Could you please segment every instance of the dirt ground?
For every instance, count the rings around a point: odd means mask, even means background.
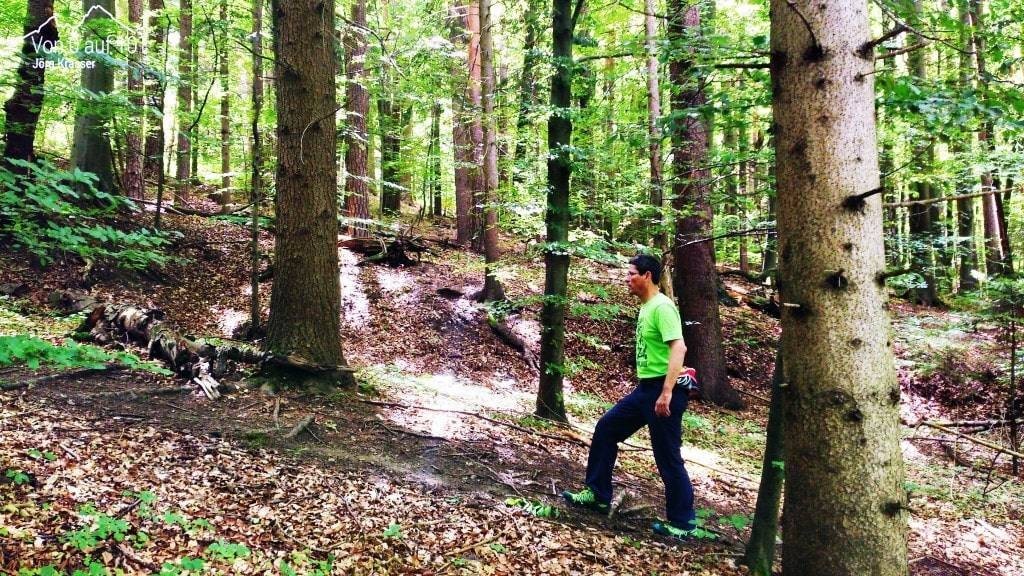
[[[569,287],[579,299],[595,305],[571,315],[566,353],[578,368],[568,377],[566,395],[572,427],[557,427],[531,417],[537,375],[520,354],[499,340],[484,321],[485,313],[472,299],[483,272],[479,258],[440,248],[415,267],[359,266],[357,255],[341,250],[345,356],[359,371],[357,389],[263,392],[241,367],[228,381],[239,389],[213,401],[175,379],[136,371],[116,371],[71,378],[17,392],[0,392],[0,465],[29,475],[28,483],[0,482],[0,519],[8,537],[0,541],[0,572],[50,564],[66,569],[83,566],[84,553],[59,535],[96,523],[99,513],[129,522],[129,534],[147,533],[146,545],[107,544],[88,550],[91,556],[130,572],[185,571],[181,558],[194,558],[219,542],[243,543],[251,554],[235,557],[216,547],[207,569],[241,573],[316,573],[331,554],[334,574],[739,574],[734,561],[749,530],[734,520],[753,511],[777,321],[744,305],[722,308],[731,378],[749,402],[749,410],[736,414],[696,402],[689,411],[684,453],[706,524],[719,538],[678,546],[650,534],[650,521],[662,511],[661,485],[642,433],[621,453],[616,482],[632,495],[614,521],[566,509],[556,494],[581,482],[591,428],[604,409],[630,388],[633,316],[618,269],[601,265],[576,266]],[[1010,479],[1007,458],[985,467],[992,455],[978,447],[908,426],[904,441],[912,492],[911,573],[925,575],[1024,575],[1020,479]],[[229,224],[168,215],[171,225],[183,231],[181,261],[159,277],[135,279],[101,270],[84,279],[73,265],[37,272],[10,256],[1,256],[0,283],[25,282],[24,308],[41,313],[52,289],[79,288],[101,299],[161,308],[174,325],[191,334],[231,339],[245,320],[249,297],[245,230]],[[957,318],[895,306],[906,422],[991,413],[989,408],[942,404],[943,382],[931,382],[914,370],[918,331],[941,330],[949,345],[994,338],[990,332],[956,333]],[[543,271],[526,254],[505,281],[513,299],[540,292]],[[528,345],[538,346],[537,307],[529,305],[508,323]],[[741,301],[758,287],[729,278],[725,288]],[[523,505],[559,507],[558,517],[528,514]],[[13,382],[37,376],[20,369],[0,373],[0,380]],[[294,439],[283,436],[307,415],[314,422]],[[271,284],[262,285],[265,307]],[[81,511],[90,502],[99,512]]]

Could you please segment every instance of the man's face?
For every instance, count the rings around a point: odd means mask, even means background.
[[[636,266],[631,264],[628,269],[627,276],[627,282],[630,293],[636,296],[641,296],[646,292],[648,284],[651,283],[651,276],[649,271],[641,275]]]

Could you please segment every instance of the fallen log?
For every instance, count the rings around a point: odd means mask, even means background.
[[[379,262],[392,266],[407,266],[414,265],[420,262],[422,253],[427,251],[427,246],[420,239],[399,236],[392,238],[387,238],[380,236],[374,237],[358,237],[338,242],[338,246],[366,256],[361,264],[372,262]],[[408,254],[416,254],[416,260],[412,259]]]
[[[1024,458],[1024,454],[1006,447],[978,438],[965,434],[943,425],[928,421],[924,421],[919,424],[924,425],[953,435],[964,439],[970,442],[1019,458]]]
[[[164,362],[175,374],[192,379],[201,379],[197,382],[211,397],[216,377],[228,371],[227,360],[245,364],[275,365],[317,374],[336,372],[355,372],[354,368],[346,366],[322,365],[311,362],[297,355],[274,355],[240,343],[235,343],[218,346],[185,336],[164,322],[165,313],[157,309],[143,309],[128,305],[116,305],[104,304],[94,308],[78,330],[89,334],[94,341],[101,343],[112,343],[128,339],[146,347],[151,358]],[[221,385],[217,383],[215,388],[220,389]]]

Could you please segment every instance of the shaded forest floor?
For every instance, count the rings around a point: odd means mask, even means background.
[[[751,405],[738,414],[695,402],[685,417],[684,451],[706,527],[719,538],[681,545],[650,535],[650,521],[662,511],[662,491],[645,436],[639,433],[621,453],[616,482],[631,495],[615,520],[566,510],[556,493],[580,485],[591,430],[597,417],[630,387],[634,307],[624,288],[624,270],[597,264],[574,266],[569,288],[577,303],[569,322],[567,404],[573,427],[556,427],[531,417],[537,374],[521,355],[496,337],[471,295],[482,284],[483,260],[462,251],[437,249],[415,267],[358,266],[358,256],[342,249],[343,325],[346,358],[359,369],[357,389],[265,394],[238,373],[239,390],[214,401],[170,378],[132,371],[84,375],[0,396],[0,573],[52,565],[68,572],[84,566],[86,555],[129,572],[194,573],[202,569],[230,573],[449,574],[740,574],[736,564],[756,495],[777,321],[745,305],[759,288],[729,276],[725,288],[740,304],[722,307],[730,374]],[[915,574],[1022,574],[1024,487],[1010,476],[1008,458],[918,425],[923,419],[997,418],[1002,397],[994,384],[1003,370],[994,332],[965,315],[893,304],[911,507],[911,571]],[[171,323],[191,334],[230,338],[245,320],[249,297],[245,230],[229,223],[167,216],[183,234],[180,255],[190,260],[170,266],[161,278],[132,278],[97,269],[84,280],[76,266],[57,266],[39,274],[15,256],[0,255],[0,284],[25,283],[24,296],[0,300],[0,334],[32,333],[58,341],[78,323],[47,304],[52,290],[85,289],[95,298],[162,308]],[[535,351],[539,337],[534,296],[542,291],[543,271],[537,257],[511,245],[504,282],[511,297],[525,300],[524,311],[509,318],[510,328]],[[283,438],[291,426],[312,415],[312,426],[294,439]],[[21,381],[35,375],[21,368],[0,372],[2,381]],[[998,428],[986,437],[1006,445]]]

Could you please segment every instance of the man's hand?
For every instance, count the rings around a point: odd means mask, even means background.
[[[672,398],[672,390],[667,391],[663,391],[658,398],[655,404],[655,414],[660,417],[667,417],[671,415],[670,410],[670,405]]]

